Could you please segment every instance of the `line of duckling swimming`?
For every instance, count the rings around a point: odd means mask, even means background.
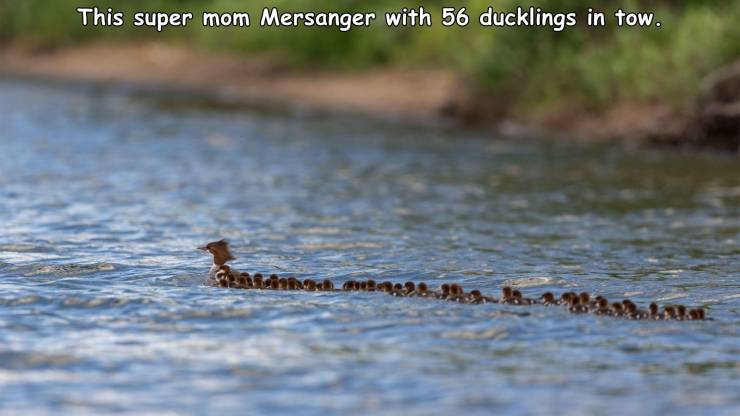
[[[546,292],[537,298],[527,298],[518,290],[507,286],[503,288],[500,299],[485,295],[478,290],[466,292],[461,285],[444,283],[435,291],[424,282],[416,284],[410,281],[404,283],[378,282],[372,279],[364,280],[350,280],[344,283],[340,289],[335,288],[334,283],[328,279],[320,280],[306,279],[301,281],[294,277],[279,277],[276,273],[265,277],[260,273],[251,274],[234,270],[224,263],[234,259],[225,240],[220,240],[199,248],[214,255],[214,264],[209,273],[209,278],[213,284],[226,288],[268,290],[286,290],[316,292],[354,291],[373,292],[383,292],[393,296],[430,298],[447,301],[469,304],[497,303],[515,305],[525,305],[562,306],[572,313],[579,314],[591,313],[597,315],[637,319],[668,320],[706,320],[705,311],[701,308],[689,309],[683,305],[667,305],[661,310],[655,302],[651,303],[647,310],[641,309],[628,298],[614,303],[602,296],[593,296],[586,292],[577,293],[569,291],[557,296],[550,292]]]

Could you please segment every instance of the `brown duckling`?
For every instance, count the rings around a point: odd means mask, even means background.
[[[612,313],[611,309],[609,309],[609,303],[607,299],[603,297],[601,297],[596,303],[594,313],[598,315],[611,315]]]
[[[253,287],[257,289],[262,289],[264,288],[263,283],[263,278],[261,274],[257,273],[254,275],[253,282]]]
[[[450,294],[450,285],[446,283],[445,283],[440,286],[440,291],[436,294],[436,298],[439,299],[447,299],[447,298]]]
[[[660,319],[659,309],[657,304],[654,302],[649,304],[649,317],[652,319]]]
[[[602,299],[606,299],[603,296],[599,295],[597,295],[597,296],[590,300],[590,301],[588,304],[589,308],[594,310],[599,308],[599,303]]]
[[[580,303],[581,305],[588,306],[590,302],[590,297],[589,293],[585,292],[581,292],[579,295]]]
[[[685,306],[683,305],[677,305],[676,308],[676,314],[675,319],[679,320],[683,320],[687,318],[687,314],[686,316],[687,311]]]
[[[633,305],[637,306],[629,299],[625,299],[621,301],[625,309],[630,305]]]
[[[238,283],[241,288],[248,289],[252,287],[252,280],[248,272],[242,272],[239,277],[238,282]]]
[[[480,290],[475,289],[470,292],[468,299],[468,303],[474,304],[478,304],[489,303],[491,301],[489,297],[483,295]]]
[[[556,305],[558,303],[557,302],[554,296],[551,292],[545,292],[541,297],[543,304],[543,305],[548,306]]]
[[[674,319],[676,314],[675,309],[673,306],[666,306],[665,308],[664,306],[663,319],[669,320],[667,319]]]
[[[388,293],[392,292],[393,288],[393,287],[392,283],[388,281],[384,281],[381,285],[381,290],[384,292]]]
[[[424,282],[420,282],[417,286],[416,295],[422,297],[429,297],[431,293],[432,292],[429,292],[427,284]]]
[[[513,299],[513,290],[510,286],[506,286],[502,288],[502,302],[507,302],[512,299]]]
[[[315,281],[311,279],[306,279],[307,281],[308,282],[304,283],[304,290],[309,291],[316,291],[317,289],[317,285]]]
[[[368,279],[370,280],[367,280],[366,285],[367,291],[375,291],[377,286],[376,282],[372,279]]]
[[[280,278],[278,279],[279,289],[282,290],[287,290],[288,288],[288,280],[285,278]]]
[[[410,281],[408,281],[404,283],[404,291],[406,296],[415,296],[415,291],[416,287],[414,283]]]
[[[619,302],[616,302],[612,303],[612,315],[617,316],[622,316],[623,314],[623,304]]]
[[[447,298],[448,301],[453,301],[463,303],[467,301],[464,290],[461,285],[455,283],[450,285],[449,295]]]
[[[564,305],[571,305],[571,302],[572,298],[576,297],[575,293],[573,292],[566,292],[561,295],[561,298],[559,304]]]
[[[342,290],[345,291],[350,291],[353,289],[353,285],[354,281],[353,280],[349,280],[345,282],[344,283],[342,286]]]
[[[228,272],[224,270],[218,270],[215,274],[215,278],[219,286],[224,287],[229,287]]]
[[[527,305],[534,304],[537,302],[533,299],[523,297],[522,292],[518,290],[513,290],[513,292],[512,293],[515,299],[516,304],[523,305]]]
[[[393,296],[403,297],[407,295],[406,294],[405,287],[400,283],[396,283],[392,285],[392,289],[389,293]]]
[[[625,304],[625,310],[624,314],[630,319],[643,319],[647,316],[646,312],[638,310],[637,305],[631,302]]]
[[[280,286],[279,281],[278,279],[272,279],[272,278],[268,280],[269,282],[269,288],[273,290],[279,290]]]
[[[704,320],[705,318],[705,314],[704,309],[698,308],[694,309],[692,309],[689,313],[690,318],[688,319],[695,320]]]
[[[332,282],[330,280],[326,279],[325,279],[322,284],[321,289],[323,291],[334,291],[334,286]]]

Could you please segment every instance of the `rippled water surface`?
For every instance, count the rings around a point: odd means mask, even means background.
[[[338,118],[321,120],[167,105],[130,96],[5,81],[0,88],[0,412],[176,413],[427,414],[547,413],[568,414],[737,414],[740,410],[740,316],[740,163],[724,155],[622,150],[530,140],[492,139],[478,133],[410,129]],[[546,291],[582,290],[644,302],[656,300],[706,307],[712,322],[631,321],[571,314],[559,308],[456,304],[419,298],[400,299],[377,293],[299,293],[229,290],[202,285],[211,260],[193,248],[223,236],[232,241],[239,269],[342,280],[371,276],[378,280],[456,282],[494,294],[507,282],[533,296]]]

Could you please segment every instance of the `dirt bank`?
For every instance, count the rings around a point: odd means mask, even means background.
[[[451,74],[441,71],[414,71],[378,70],[356,73],[298,72],[257,59],[253,59],[199,52],[157,43],[132,45],[95,44],[44,51],[34,51],[18,46],[5,47],[0,50],[0,72],[6,75],[56,80],[116,85],[122,84],[166,90],[177,90],[209,100],[260,107],[280,107],[295,110],[360,113],[381,117],[421,122],[432,121],[442,115],[453,99],[458,96],[459,80]]]
[[[126,86],[220,103],[305,112],[353,113],[408,123],[437,123],[441,122],[478,123],[494,126],[518,126],[525,129],[545,131],[555,136],[668,144],[703,144],[697,141],[691,113],[677,112],[662,104],[642,105],[616,105],[606,112],[590,113],[577,106],[562,105],[562,109],[543,115],[516,114],[508,110],[505,98],[482,94],[461,77],[447,71],[425,70],[378,69],[360,72],[298,71],[260,59],[198,52],[191,49],[156,43],[130,44],[103,44],[99,43],[41,51],[13,45],[0,48],[0,74],[70,82],[94,83],[105,86]]]

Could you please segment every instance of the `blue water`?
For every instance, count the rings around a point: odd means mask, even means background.
[[[739,414],[740,405],[740,162],[727,155],[566,144],[551,140],[490,138],[488,133],[405,128],[342,118],[314,119],[179,105],[125,94],[2,81],[0,93],[0,413],[49,414],[68,413],[203,414],[491,414]],[[496,295],[503,284],[513,284],[532,297],[545,291],[583,290],[618,298],[706,307],[711,322],[633,321],[570,313],[560,308],[501,305],[462,305],[420,298],[400,299],[377,293],[315,293],[230,290],[202,285],[211,260],[194,247],[225,236],[232,242],[239,269],[345,281],[363,277],[395,281],[455,282]]]

